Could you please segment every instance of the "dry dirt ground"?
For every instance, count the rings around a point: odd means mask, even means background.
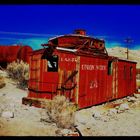
[[[75,117],[75,125],[78,129],[81,132],[82,136],[140,136],[140,94],[136,94],[132,97],[128,97],[100,105],[94,106],[87,109],[83,109],[76,112]],[[0,89],[0,136],[62,136],[73,131],[71,130],[58,128],[56,124],[54,123],[45,122],[41,121],[41,118],[46,117],[44,113],[44,109],[38,108],[22,105],[21,100],[22,102],[22,97],[26,97],[28,92],[27,90],[22,90],[17,88],[15,82],[8,78],[5,78],[6,82],[6,86]],[[9,113],[8,115],[4,115],[5,111]],[[6,74],[1,71],[4,76]],[[7,116],[10,114],[12,116]]]

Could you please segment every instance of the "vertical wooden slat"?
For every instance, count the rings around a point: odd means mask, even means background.
[[[113,76],[113,82],[112,80],[113,88],[112,91],[113,89],[112,94],[114,99],[115,89],[114,91],[115,87],[115,62],[113,62],[113,74],[112,72]]]
[[[75,102],[78,106],[79,93],[79,83],[80,69],[80,56],[77,56],[76,69],[78,72],[76,76],[77,84],[75,96]]]
[[[58,72],[59,74],[58,86],[59,90],[61,87],[62,83],[62,79],[63,71],[59,68]],[[58,92],[59,96],[61,94],[61,90],[60,90]]]
[[[118,60],[116,63],[116,99],[118,96]]]

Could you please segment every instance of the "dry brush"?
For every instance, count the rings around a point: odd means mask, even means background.
[[[27,87],[28,87],[29,73],[29,64],[26,63],[21,60],[21,61],[18,60],[13,62],[9,64],[8,64],[7,68],[7,72],[10,78],[11,78],[17,81],[17,84],[19,88],[23,88],[23,89]]]
[[[52,100],[45,102],[42,103],[42,107],[44,107],[48,116],[51,121],[51,122],[55,122],[56,123],[58,127],[63,128],[64,128],[68,129],[73,128],[75,120],[75,112],[77,109],[77,107],[67,99],[66,98],[66,97],[62,95],[58,95],[54,97],[53,100]]]
[[[6,85],[4,77],[0,75],[0,88],[2,88]]]

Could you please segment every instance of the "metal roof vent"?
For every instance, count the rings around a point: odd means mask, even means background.
[[[86,31],[83,29],[77,29],[73,32],[76,34],[82,35],[86,35]]]

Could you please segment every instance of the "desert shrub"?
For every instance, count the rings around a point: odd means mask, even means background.
[[[18,87],[22,88],[26,88],[28,86],[29,74],[29,64],[26,63],[21,60],[22,61],[17,60],[15,63],[15,61],[9,64],[8,64],[7,68],[7,72],[10,78],[17,80],[17,83]]]
[[[58,127],[64,128],[68,129],[73,127],[74,125],[75,119],[74,121],[75,117],[75,111],[77,110],[76,106],[67,99],[66,98],[66,97],[62,95],[58,95],[54,97],[53,100],[52,100],[45,102],[42,103],[42,106],[45,107],[47,115],[49,116],[49,118],[51,121],[56,123]]]
[[[140,80],[137,79],[136,81],[136,85],[137,89],[140,89]]]
[[[6,85],[4,77],[0,75],[0,88],[6,87],[4,86]]]
[[[0,75],[0,88],[2,88],[6,85],[4,77]]]

